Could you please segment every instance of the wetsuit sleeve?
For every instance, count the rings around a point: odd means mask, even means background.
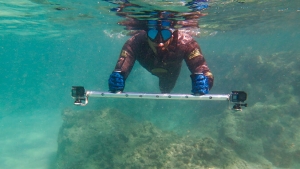
[[[133,47],[134,40],[135,38],[133,37],[127,41],[123,46],[116,65],[114,71],[121,71],[121,73],[124,77],[126,79],[130,73],[132,69],[136,59],[134,56],[134,52]]]
[[[187,65],[189,69],[192,74],[197,73],[202,73],[208,78],[209,82],[209,88],[211,89],[213,85],[214,78],[212,73],[211,73],[209,68],[206,62],[199,45],[198,44],[195,40],[193,40],[188,44],[186,46],[186,53],[184,58]]]

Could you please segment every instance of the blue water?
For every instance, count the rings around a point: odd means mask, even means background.
[[[0,168],[6,169],[19,168],[48,168],[52,166],[56,155],[58,130],[62,122],[60,114],[65,109],[85,110],[92,109],[100,109],[104,107],[119,108],[126,114],[140,121],[150,121],[163,130],[172,130],[181,133],[186,130],[196,130],[204,126],[210,126],[215,124],[199,124],[199,122],[208,123],[205,119],[212,119],[224,111],[228,107],[227,103],[219,102],[196,102],[166,101],[158,102],[141,100],[129,101],[91,99],[87,107],[74,107],[70,93],[71,85],[83,85],[86,89],[107,91],[107,80],[116,63],[121,47],[129,37],[122,33],[122,28],[116,24],[121,19],[108,10],[115,5],[100,1],[77,1],[67,2],[35,0],[29,1],[25,0],[5,2],[0,0],[0,102]],[[208,15],[200,19],[202,24],[200,37],[196,38],[200,45],[212,72],[215,76],[215,83],[211,93],[216,94],[226,94],[233,90],[245,90],[248,94],[249,108],[245,108],[246,113],[251,114],[247,109],[266,114],[257,117],[259,121],[270,118],[269,114],[273,112],[268,106],[297,106],[284,109],[281,113],[274,113],[274,117],[287,133],[292,133],[293,137],[289,143],[294,146],[292,151],[300,152],[299,137],[300,133],[295,123],[289,121],[299,122],[299,112],[300,76],[300,33],[299,29],[300,7],[300,2],[296,0],[285,1],[274,0],[258,3],[223,3],[224,1],[214,1],[212,8],[207,10]],[[159,93],[158,80],[136,64],[126,82],[126,91]],[[190,93],[190,88],[189,72],[184,65],[173,93]],[[295,154],[294,161],[288,168],[296,168],[299,158]],[[197,134],[207,136],[210,129],[204,129]],[[256,124],[249,124],[252,128]]]

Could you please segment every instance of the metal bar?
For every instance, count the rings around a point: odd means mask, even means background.
[[[175,100],[210,100],[215,101],[220,100],[229,101],[230,94],[221,95],[219,94],[210,94],[198,96],[187,94],[159,94],[139,93],[128,92],[120,93],[115,93],[96,91],[86,91],[86,97],[90,97],[107,98],[123,98],[142,99],[156,99]]]

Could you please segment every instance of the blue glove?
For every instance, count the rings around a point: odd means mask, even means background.
[[[121,75],[121,72],[113,72],[110,76],[108,81],[109,87],[109,91],[114,93],[116,92],[123,91],[125,86],[125,81],[123,75]]]
[[[209,90],[208,78],[202,73],[198,74],[194,74],[190,75],[192,82],[192,88],[191,92],[195,95],[201,95],[208,94]]]

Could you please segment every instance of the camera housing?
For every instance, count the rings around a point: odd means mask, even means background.
[[[75,100],[74,104],[77,105],[86,105],[87,99],[86,95],[85,94],[85,90],[83,86],[72,86],[71,93],[72,96]]]
[[[80,97],[84,97],[85,91],[84,87],[82,86],[72,86],[71,93],[72,93],[72,97],[76,98]]]
[[[235,103],[233,107],[234,110],[242,110],[242,106],[247,107],[247,103],[243,103],[247,98],[247,93],[243,91],[232,91],[232,94],[231,92],[229,100],[234,103]]]
[[[230,101],[233,102],[244,102],[247,98],[247,93],[243,91],[232,91],[231,95],[230,96]]]

